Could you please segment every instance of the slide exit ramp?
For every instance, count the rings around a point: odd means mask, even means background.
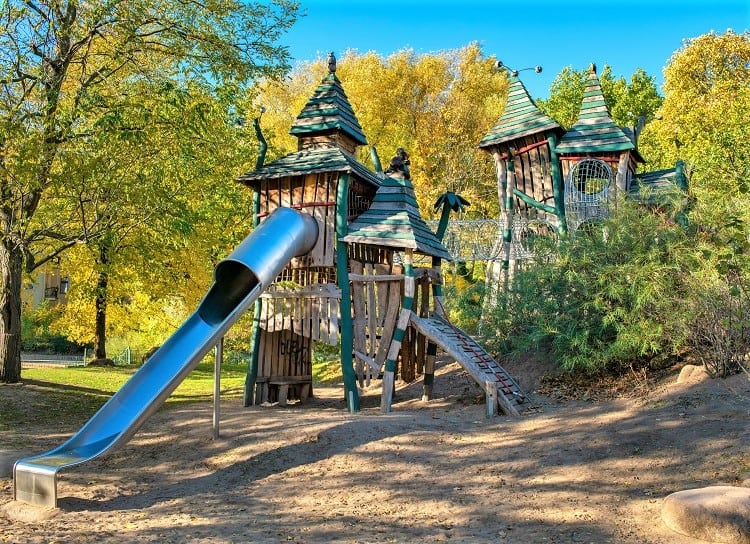
[[[318,231],[316,220],[311,216],[289,208],[279,208],[270,215],[225,259],[215,267],[214,282],[194,313],[102,407],[78,432],[62,445],[43,454],[18,460],[13,469],[14,499],[35,505],[49,507],[57,507],[57,474],[64,468],[83,463],[122,446],[160,406],[215,345],[236,320],[249,308],[292,258],[307,253],[316,243]]]

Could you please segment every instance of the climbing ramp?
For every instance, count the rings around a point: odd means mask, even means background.
[[[422,334],[441,348],[459,363],[486,392],[489,412],[494,413],[497,404],[506,415],[518,416],[519,414],[515,406],[524,402],[525,397],[515,380],[473,339],[463,331],[442,317],[435,315],[428,317],[419,317],[412,313],[410,320],[411,324]]]

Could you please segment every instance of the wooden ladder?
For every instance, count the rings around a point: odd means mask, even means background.
[[[435,315],[428,317],[419,317],[413,312],[410,319],[411,324],[423,335],[440,347],[466,369],[473,378],[486,393],[488,405],[488,415],[493,415],[497,404],[506,415],[518,416],[519,414],[515,406],[524,402],[525,396],[516,382],[476,341],[463,331],[442,317]]]

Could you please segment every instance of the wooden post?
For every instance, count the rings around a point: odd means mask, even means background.
[[[356,374],[353,365],[353,339],[351,301],[348,272],[347,245],[339,240],[347,234],[348,226],[348,204],[349,178],[348,174],[341,174],[338,179],[336,205],[336,256],[337,278],[341,295],[340,303],[341,351],[340,355],[344,387],[345,400],[351,413],[358,412],[360,408]]]
[[[253,311],[253,318],[251,332],[250,348],[251,358],[249,362],[246,376],[243,397],[243,406],[248,407],[256,403],[255,393],[259,359],[259,351],[261,330],[260,325],[262,300],[259,298],[254,302]],[[253,186],[252,214],[253,212],[253,228],[258,227],[261,200],[260,189],[260,181]]]
[[[503,247],[503,264],[502,262],[504,290],[510,289],[512,273],[510,264],[512,236],[513,210],[513,203],[515,184],[515,176],[512,150],[508,147],[507,154],[507,173],[504,188],[505,197],[504,212]]]
[[[501,153],[499,147],[493,147],[493,157],[495,161],[497,181],[498,185],[498,197],[501,210],[501,220],[505,223],[510,212],[507,208],[508,198],[507,182],[508,172],[506,159],[506,155]],[[488,273],[486,277],[486,291],[489,295],[486,299],[499,292],[499,287],[502,279],[505,275],[504,262],[498,259],[494,259],[488,262]],[[490,307],[494,307],[494,302],[489,302]]]
[[[428,342],[424,368],[422,401],[427,401],[431,400],[433,392],[435,363],[437,351],[437,345],[433,342]],[[441,258],[437,257],[432,257],[432,268],[436,273],[437,281],[430,280],[432,288],[433,306],[435,312],[441,311],[442,298],[441,271]]]
[[[553,133],[548,137],[548,141],[550,156],[550,171],[552,177],[554,204],[558,221],[557,230],[559,235],[563,237],[567,236],[568,231],[564,204],[564,182],[561,170],[560,161],[556,152],[557,136]]]
[[[381,409],[381,413],[389,413],[391,409],[395,378],[396,363],[406,328],[408,327],[415,290],[415,285],[413,267],[413,249],[406,249],[404,257],[404,294],[401,311],[391,344],[388,352],[382,384]]]
[[[498,393],[497,388],[497,382],[491,381],[486,381],[485,384],[487,416],[489,418],[495,417],[497,414]]]
[[[221,386],[221,370],[223,359],[223,352],[224,338],[222,335],[215,347],[214,383],[213,398],[213,438],[218,440],[220,429],[220,404],[221,400],[220,396]]]

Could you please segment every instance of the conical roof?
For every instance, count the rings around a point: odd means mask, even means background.
[[[358,145],[366,145],[367,143],[364,133],[343,89],[341,82],[336,75],[336,60],[332,52],[328,58],[329,72],[324,78],[292,125],[289,133],[298,137],[316,136],[338,130],[348,134]]]
[[[377,187],[381,184],[379,177],[356,159],[337,147],[300,151],[292,153],[272,162],[265,164],[260,168],[249,172],[239,177],[238,181],[248,185],[261,180],[321,173],[328,172],[334,172],[351,173],[368,183]]]
[[[421,217],[411,181],[405,176],[396,174],[386,176],[381,182],[381,187],[377,190],[370,208],[349,225],[348,234],[340,239],[344,242],[368,244],[403,249],[412,249],[420,253],[449,260],[453,260],[449,253]]]
[[[631,140],[613,121],[608,110],[596,72],[596,67],[592,63],[585,90],[578,119],[571,129],[564,134],[556,148],[558,154],[607,152],[633,150],[635,146]]]
[[[516,74],[511,77],[509,91],[505,109],[499,120],[482,139],[479,144],[480,149],[546,131],[557,131],[562,132],[560,125],[540,110],[530,96],[527,90]]]

